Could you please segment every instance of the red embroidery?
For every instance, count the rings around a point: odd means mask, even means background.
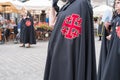
[[[61,31],[65,38],[70,39],[71,39],[75,38],[79,36],[80,33],[81,35],[81,29],[82,31],[81,27],[82,28],[81,26],[82,22],[82,18],[79,18],[81,17],[77,14],[73,14],[71,15],[66,17],[62,25],[62,27]]]
[[[31,21],[29,20],[27,20],[26,23],[25,23],[27,27],[31,26]]]
[[[120,38],[120,26],[116,27],[116,32],[118,37]]]

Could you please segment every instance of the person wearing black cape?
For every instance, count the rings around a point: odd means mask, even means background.
[[[19,47],[25,47],[26,42],[28,45],[26,48],[30,48],[30,44],[36,44],[35,34],[34,25],[33,27],[34,22],[33,24],[33,19],[30,13],[31,12],[25,11],[23,18],[21,21],[21,27],[20,38],[20,42],[23,44]]]
[[[104,69],[104,67],[108,53],[110,49],[110,40],[109,40],[105,37],[108,37],[110,33],[110,29],[108,30],[107,31],[105,27],[103,28],[104,32],[103,30],[103,36],[101,44],[100,55],[98,69],[98,73],[97,80],[101,80],[101,76]]]
[[[44,80],[96,80],[96,67],[95,50],[94,38],[93,25],[93,15],[92,8],[90,4],[90,1],[86,0],[69,0],[59,11],[58,9],[60,8],[57,6],[56,5],[58,0],[57,1],[53,0],[53,6],[56,11],[58,11],[56,23],[55,22],[54,29],[52,32],[52,34],[49,42],[47,59],[46,64],[44,78]]]
[[[102,75],[100,80],[120,80],[120,62],[119,64],[120,58],[120,0],[115,0],[115,4],[114,2],[115,6],[115,13],[116,13],[113,18],[112,23],[112,31],[110,35],[111,36],[110,39],[112,40],[112,44],[108,54],[106,60],[103,71]]]
[[[113,41],[109,39],[111,32],[111,20],[113,15],[111,14],[114,13],[110,10],[106,10],[102,18],[103,30],[102,42],[101,43],[100,55],[98,69],[98,73],[97,80],[101,80],[101,77],[103,73],[105,62],[106,64],[106,59],[111,47],[112,42]],[[107,15],[110,14],[112,15]]]

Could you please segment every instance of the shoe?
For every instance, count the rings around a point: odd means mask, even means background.
[[[30,44],[28,42],[28,46],[27,44],[26,48],[30,48]]]
[[[21,47],[25,47],[25,45],[20,45],[22,46],[18,46]]]
[[[26,48],[30,48],[30,46],[26,46]]]

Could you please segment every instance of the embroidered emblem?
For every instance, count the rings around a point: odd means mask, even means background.
[[[82,22],[82,18],[79,18],[81,17],[77,14],[73,14],[71,15],[66,17],[62,25],[62,27],[61,31],[65,38],[70,39],[71,39],[75,38],[79,36],[80,33],[81,35],[81,29],[82,31],[81,27],[82,28],[81,26]]]
[[[31,26],[31,21],[29,20],[27,20],[26,23],[25,23],[27,27]]]
[[[120,38],[120,26],[116,27],[116,32],[118,37]]]

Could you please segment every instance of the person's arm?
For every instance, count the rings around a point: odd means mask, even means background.
[[[51,7],[49,15],[49,26],[54,27],[54,26],[56,19],[56,12],[53,7],[52,9]]]
[[[111,38],[113,34],[113,30],[110,24],[108,28],[109,29],[106,29],[109,34],[109,35],[105,37],[109,40],[111,40]]]
[[[104,25],[107,31],[108,29],[109,31],[109,28],[111,24],[110,22],[106,21],[105,23],[104,21]]]

